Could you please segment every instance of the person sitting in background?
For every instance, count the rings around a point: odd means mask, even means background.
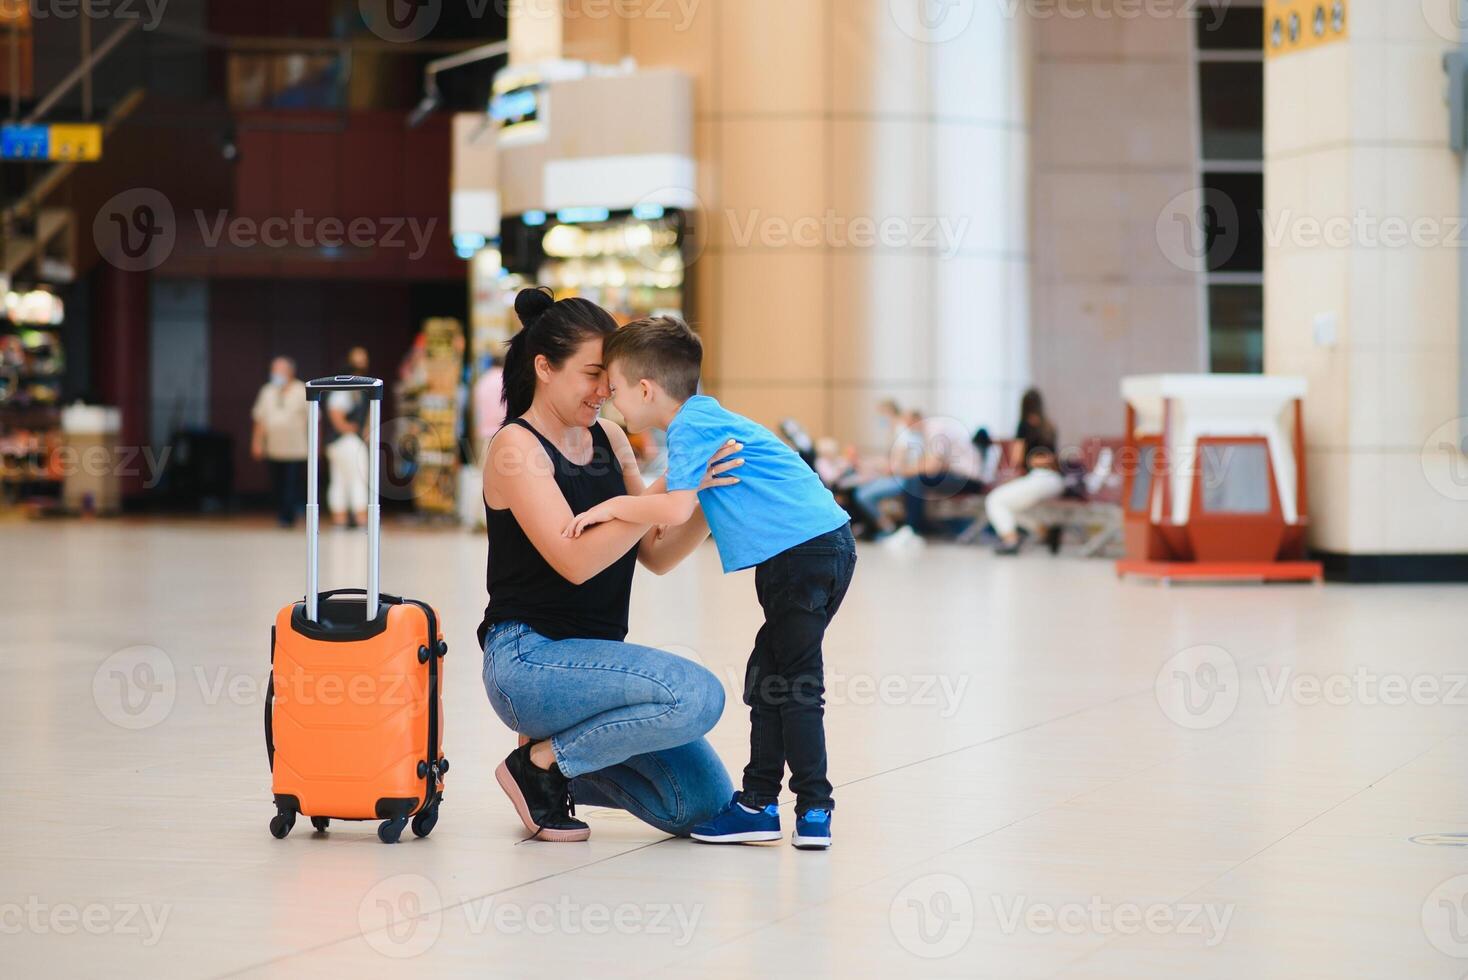
[[[833,491],[842,487],[844,482],[856,473],[856,466],[849,454],[843,452],[839,441],[831,437],[822,437],[815,442],[815,462],[814,467],[825,485]]]
[[[253,428],[251,447],[252,459],[268,461],[277,520],[282,528],[290,528],[304,503],[305,479],[305,462],[307,454],[307,405],[305,384],[296,378],[295,362],[290,358],[281,356],[271,361],[271,378],[259,391],[252,410]]]
[[[896,402],[889,399],[878,404],[879,425],[885,432],[892,431],[888,457],[889,472],[860,484],[852,490],[852,502],[872,537],[885,538],[898,532],[897,524],[882,512],[882,503],[903,494],[905,479],[919,472],[926,449],[921,429],[921,413],[916,411],[902,412]],[[911,539],[917,537],[910,528],[898,540]]]
[[[1011,450],[1011,464],[1023,471],[1023,475],[999,486],[990,492],[985,502],[987,516],[1000,540],[996,550],[998,555],[1016,555],[1021,547],[1020,526],[1027,523],[1026,512],[1042,501],[1058,498],[1064,492],[1065,482],[1059,470],[1056,429],[1045,414],[1042,397],[1037,389],[1031,388],[1023,396],[1015,444]],[[1058,551],[1059,537],[1052,530],[1049,541],[1052,552]]]
[[[867,531],[866,522],[870,519],[853,501],[853,490],[861,481],[855,446],[843,449],[839,441],[831,437],[823,437],[816,441],[814,468],[837,502],[852,520],[855,534],[858,525],[863,534]]]
[[[337,526],[355,526],[366,523],[368,503],[368,449],[364,436],[367,424],[369,408],[367,400],[361,392],[337,391],[329,395],[326,406],[332,436],[326,450],[329,467],[328,506],[333,524]],[[347,359],[347,374],[362,377],[368,376],[369,364],[366,349],[359,346],[351,349]]]
[[[907,477],[903,485],[906,525],[914,534],[927,535],[933,533],[927,522],[927,503],[930,498],[947,498],[963,494],[985,492],[984,459],[973,437],[957,419],[939,416],[923,419],[914,412],[912,423],[920,429],[923,437],[923,455],[915,473]]]

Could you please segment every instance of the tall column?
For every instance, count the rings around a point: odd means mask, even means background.
[[[508,38],[510,45],[510,63],[516,65],[560,58],[563,54],[564,0],[521,0],[509,8]]]
[[[1265,364],[1268,373],[1300,374],[1309,380],[1306,414],[1313,521],[1311,544],[1326,554],[1330,573],[1351,579],[1463,577],[1468,549],[1468,476],[1459,433],[1458,378],[1459,249],[1463,248],[1459,160],[1450,149],[1442,56],[1460,42],[1455,0],[1350,0],[1346,33],[1325,43],[1281,45],[1266,63],[1266,259]]]
[[[1028,374],[1028,47],[1025,17],[1008,16],[1005,4],[949,4],[935,23],[918,0],[706,0],[694,5],[645,3],[628,22],[628,52],[642,64],[678,66],[695,76],[704,247],[695,268],[696,318],[709,349],[705,378],[729,406],[771,425],[793,415],[811,431],[873,446],[873,406],[884,396],[974,425],[1012,423],[1013,403]]]
[[[1143,4],[1113,0],[1096,0],[1063,10],[1051,4],[1035,13],[1034,212],[1035,303],[1032,338],[1035,379],[1065,440],[1120,433],[1124,425],[1118,385],[1126,375],[1208,370],[1201,268],[1174,263],[1158,238],[1158,215],[1199,186],[1196,88],[1191,35],[1209,7],[1182,0]]]
[[[102,262],[97,268],[91,306],[95,388],[104,403],[117,407],[121,414],[120,447],[141,447],[150,444],[150,386],[149,273],[126,271]],[[120,490],[125,495],[141,492],[143,480],[139,468],[133,467],[131,475],[122,477]]]

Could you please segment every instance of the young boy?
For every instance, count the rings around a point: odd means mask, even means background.
[[[606,340],[603,361],[609,373],[612,401],[634,433],[654,426],[667,431],[668,461],[665,492],[655,484],[646,495],[616,497],[576,517],[564,531],[574,537],[587,526],[615,519],[642,524],[674,525],[686,522],[701,503],[726,573],[754,566],[757,595],[766,616],[747,667],[743,696],[751,717],[751,754],[740,791],[723,811],[692,830],[693,839],[714,844],[781,840],[777,800],[786,763],[791,770],[790,789],[797,795],[795,847],[821,850],[831,846],[832,787],[828,779],[823,723],[824,687],[821,641],[849,586],[857,556],[847,517],[817,475],[799,456],[763,427],[720,406],[714,398],[697,394],[702,358],[702,344],[688,326],[675,318],[658,317],[631,323]],[[731,438],[743,444],[739,483],[698,492],[708,458]]]

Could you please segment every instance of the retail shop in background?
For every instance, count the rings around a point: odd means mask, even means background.
[[[68,451],[62,403],[66,363],[62,327],[66,316],[63,300],[48,288],[10,289],[7,281],[0,286],[4,309],[0,309],[0,512],[55,511],[66,498],[78,511],[116,510],[116,481],[99,483],[85,494],[80,481],[73,481],[72,494],[65,493]],[[98,467],[105,474],[110,468],[105,465]]]
[[[557,60],[506,68],[497,75],[488,112],[462,114],[455,119],[451,210],[456,247],[469,262],[472,382],[476,386],[518,326],[512,312],[512,295],[525,285],[546,285],[560,298],[579,295],[600,304],[623,323],[662,312],[690,318],[691,261],[696,255],[697,205],[691,80],[676,70],[639,71],[631,61],[612,66]],[[475,434],[494,428],[476,417]]]

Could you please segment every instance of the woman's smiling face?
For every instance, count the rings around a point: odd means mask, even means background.
[[[541,392],[555,413],[569,425],[589,428],[596,420],[603,404],[610,396],[607,373],[602,363],[603,340],[599,335],[585,341],[558,367],[553,367],[538,357],[537,371],[541,382]]]

